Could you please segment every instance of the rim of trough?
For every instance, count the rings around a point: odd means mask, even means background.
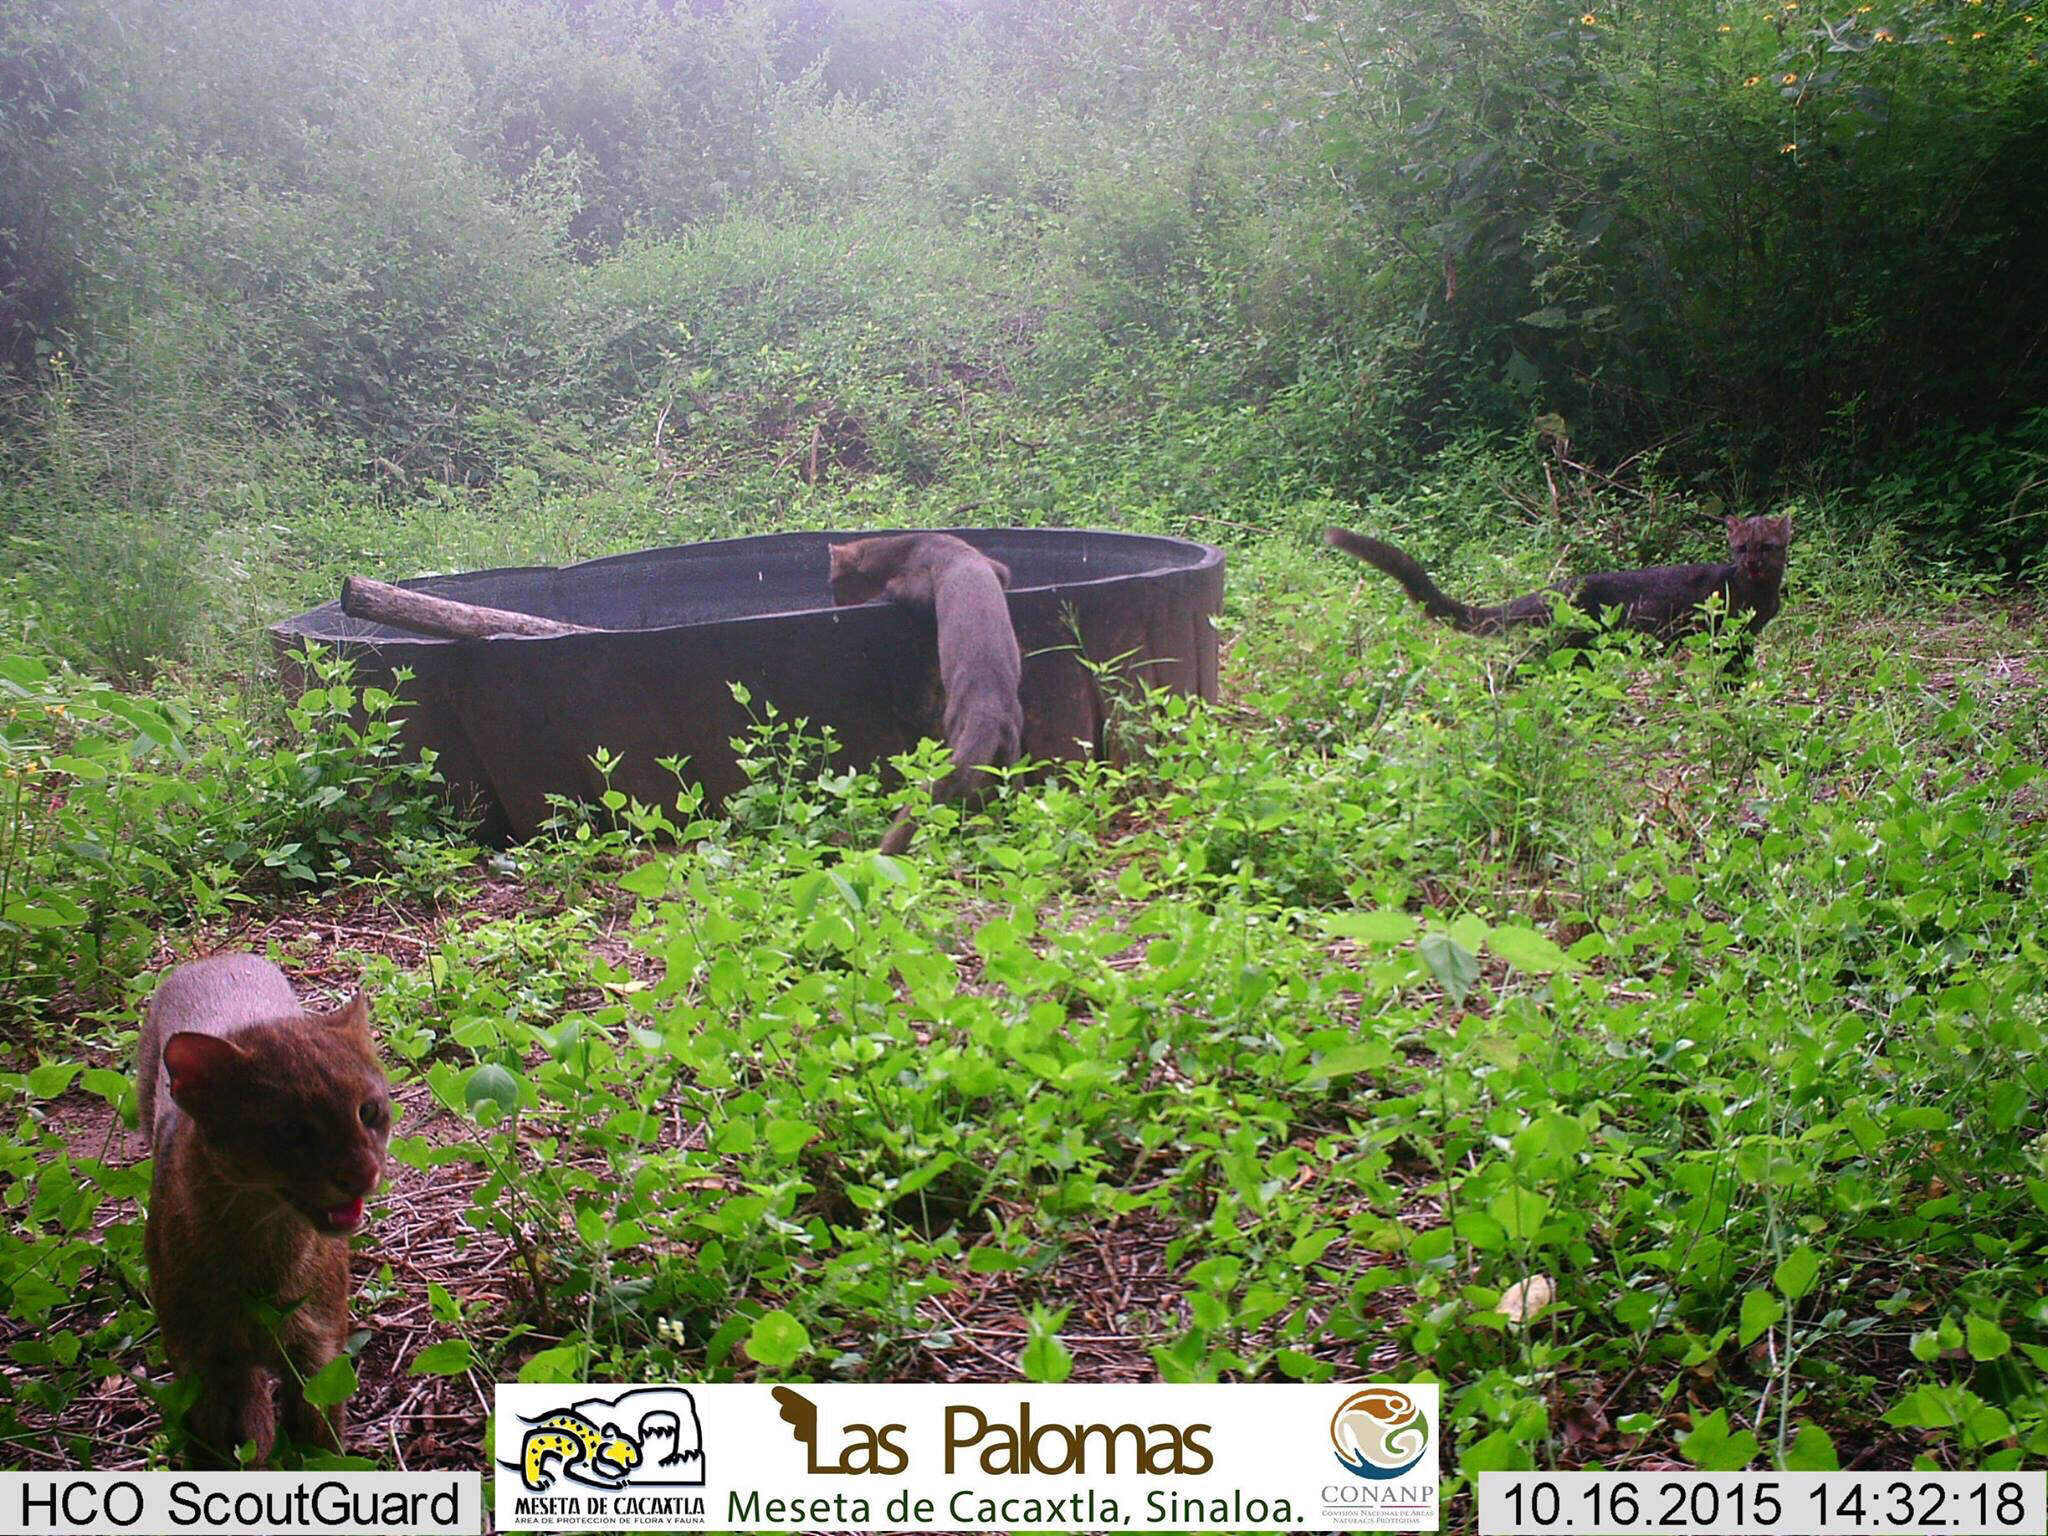
[[[1226,563],[1221,547],[1177,536],[1110,529],[1053,527],[948,527],[944,528],[889,528],[843,532],[839,530],[789,530],[660,546],[552,566],[503,567],[411,577],[392,584],[409,589],[424,589],[437,596],[456,595],[435,590],[436,585],[483,577],[538,575],[558,578],[573,571],[645,561],[680,550],[706,549],[819,538],[844,542],[909,533],[944,533],[968,539],[977,534],[1052,538],[1077,534],[1123,541],[1169,545],[1202,552],[1194,562],[1077,580],[1062,580],[1008,588],[1010,595],[1058,589],[1094,587],[1171,575],[1201,573]],[[833,604],[829,601],[808,607],[773,609],[667,624],[611,627],[544,636],[502,634],[469,641],[409,632],[344,614],[338,597],[268,626],[273,637],[307,639],[327,644],[391,645],[408,644],[431,646],[578,641],[601,635],[656,633],[817,613],[839,616],[890,607],[882,600],[842,607]],[[336,634],[315,632],[307,627],[313,620],[330,614],[364,633]]]

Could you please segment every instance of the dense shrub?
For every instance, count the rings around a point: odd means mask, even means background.
[[[644,457],[658,421],[690,429],[690,462],[654,443],[668,482],[767,466],[927,485],[1004,457],[1009,443],[1153,436],[1163,411],[1267,413],[1288,457],[1266,476],[1357,497],[1472,431],[1525,433],[1534,419],[1584,462],[1649,462],[1666,482],[1746,501],[1791,481],[1870,482],[1914,546],[2010,570],[2042,533],[2026,412],[2048,383],[2048,245],[2030,171],[2048,156],[2048,75],[2036,13],[1960,0],[1841,9],[1547,0],[1340,0],[1295,18],[1272,6],[750,0],[720,7],[440,0],[282,9],[245,0],[69,7],[0,0],[0,338],[27,389],[6,440],[32,475],[59,456],[35,396],[60,385],[75,397],[69,463],[86,429],[122,446],[83,490],[128,517],[218,496],[218,460],[188,446],[312,433],[345,471],[407,496],[423,481],[489,481],[519,438]]]
[[[305,889],[403,857],[450,826],[432,762],[408,758],[397,743],[403,705],[386,690],[354,688],[347,662],[310,657],[310,681],[276,730],[182,697],[141,698],[98,685],[20,647],[0,648],[0,1024],[35,1017],[56,991],[120,987],[153,950],[158,919],[218,916],[250,890]]]
[[[1693,466],[1776,473],[1829,447],[1870,463],[1935,419],[1980,429],[2009,425],[2042,393],[2048,250],[2030,169],[2048,156],[2048,73],[2037,67],[2047,39],[2034,13],[1975,3],[1756,9],[1695,0],[1674,4],[1426,3],[1393,8],[1336,6],[1317,25],[1301,103],[1314,105],[1330,170],[1346,182],[1355,219],[1400,231],[1410,261],[1438,277],[1426,310],[1438,395],[1458,394],[1503,418],[1531,406],[1562,412],[1586,446],[1617,459],[1652,439],[1673,439]]]

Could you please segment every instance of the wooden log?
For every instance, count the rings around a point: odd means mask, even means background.
[[[351,576],[344,579],[340,607],[348,616],[436,637],[454,639],[478,639],[504,635],[543,637],[598,632],[595,627],[552,620],[534,615],[461,602],[362,577]]]

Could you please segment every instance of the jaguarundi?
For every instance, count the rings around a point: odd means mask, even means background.
[[[1728,563],[1672,565],[1589,575],[1490,607],[1467,605],[1443,594],[1415,559],[1392,545],[1336,527],[1326,529],[1326,541],[1393,577],[1430,616],[1472,633],[1499,634],[1518,627],[1551,623],[1556,595],[1562,594],[1571,606],[1596,621],[1609,609],[1620,609],[1620,625],[1669,641],[1699,628],[1706,622],[1705,603],[1718,593],[1724,600],[1727,620],[1747,619],[1746,638],[1755,636],[1779,611],[1792,519],[1787,516],[1727,517],[1726,526],[1732,559]]]
[[[392,1118],[388,1081],[375,1053],[362,993],[329,1012],[306,1012],[279,968],[251,954],[227,954],[179,966],[151,997],[140,1036],[138,1070],[139,1119],[155,1157],[145,1242],[154,1305],[169,1359],[177,1373],[200,1383],[187,1419],[194,1463],[232,1464],[237,1446],[251,1440],[267,1459],[276,1430],[268,1377],[281,1383],[285,1426],[299,1447],[340,1450],[346,1425],[342,1406],[316,1410],[300,1388],[340,1353],[350,1331],[348,1234],[357,1229],[381,1175]]]
[[[991,782],[985,769],[1008,766],[1020,755],[1024,713],[1019,697],[1021,657],[1004,593],[1010,582],[1010,569],[954,536],[939,532],[879,536],[830,547],[829,583],[836,606],[854,605],[879,598],[934,613],[944,705],[944,730],[954,768],[936,791],[943,798],[974,802],[986,796]],[[893,822],[879,847],[883,853],[900,853],[911,840],[915,826],[906,808]]]

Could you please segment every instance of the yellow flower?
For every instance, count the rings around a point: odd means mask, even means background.
[[[1867,14],[1874,9],[1874,5],[1866,4],[1856,8],[1856,14]]]
[[[1745,80],[1744,84],[1748,87],[1753,87],[1760,83],[1761,76],[1756,75],[1752,75]]]
[[[1732,27],[1727,24],[1722,24],[1716,29],[1721,33],[1728,33],[1732,31]]]
[[[1797,148],[1796,143],[1789,142],[1782,145],[1780,152],[1782,154],[1790,154],[1796,152]]]
[[[1879,41],[1888,43],[1894,41],[1893,33],[1888,28],[1880,28],[1876,30],[1875,35]]]
[[[1987,35],[1986,32],[1980,30],[1972,33],[1972,40],[1982,39]]]
[[[1595,14],[1591,12],[1583,13],[1580,19],[1583,26],[1590,27],[1597,25],[1597,19]]]
[[[1788,72],[1780,77],[1780,84],[1786,86],[1790,86],[1798,83],[1799,77],[1796,72]]]

